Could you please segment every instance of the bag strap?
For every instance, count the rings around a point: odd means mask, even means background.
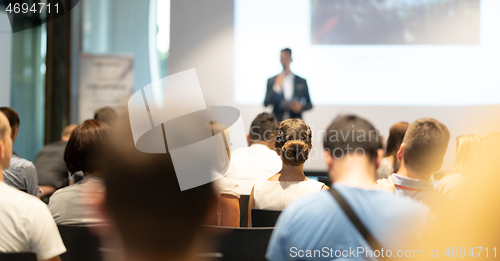
[[[353,224],[363,237],[373,251],[377,250],[381,251],[382,247],[369,231],[364,225],[347,202],[341,194],[336,190],[332,184],[329,191],[333,197],[347,216]],[[386,257],[379,257],[379,259],[384,260],[391,260]]]

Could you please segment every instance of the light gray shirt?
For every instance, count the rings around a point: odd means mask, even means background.
[[[3,176],[5,184],[9,185],[34,196],[39,196],[40,193],[38,185],[38,178],[37,174],[36,169],[33,163],[14,154],[13,154],[11,158],[9,168],[3,170]]]
[[[100,182],[100,179],[92,176],[86,176],[84,179],[77,183],[58,190],[50,197],[49,204],[49,209],[57,225],[82,225],[103,224],[102,220],[96,218],[85,205],[84,201],[83,188],[87,182],[92,181]]]

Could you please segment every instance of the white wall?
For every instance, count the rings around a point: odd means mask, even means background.
[[[2,10],[0,13],[0,106],[10,106],[11,76],[11,64],[12,42],[12,32],[7,14],[7,13]]]
[[[208,105],[224,105],[235,106],[241,111],[246,129],[248,129],[254,117],[259,113],[265,110],[270,111],[270,108],[265,108],[261,105],[236,105],[233,101],[233,42],[234,6],[232,0],[210,0],[206,1],[190,0],[171,0],[171,35],[170,54],[168,62],[168,75],[195,67]],[[451,133],[451,138],[443,169],[452,169],[454,161],[455,139],[458,135],[475,133],[484,136],[492,132],[500,131],[500,122],[496,117],[500,116],[500,105],[491,106],[453,107],[418,107],[396,106],[316,106],[310,111],[304,114],[304,120],[313,128],[313,135],[318,134],[314,138],[313,148],[322,148],[322,133],[338,113],[354,113],[369,119],[381,132],[387,138],[389,128],[392,124],[399,121],[406,121],[410,122],[423,117],[433,117],[447,125]],[[326,169],[319,153],[313,153],[311,159],[306,163],[305,170],[316,170],[320,171]],[[410,95],[417,91],[401,88],[401,95]],[[451,95],[454,91],[453,86],[449,86]],[[265,88],[263,84],[254,88]],[[269,71],[270,75],[278,73]],[[470,92],[474,91],[473,85]]]

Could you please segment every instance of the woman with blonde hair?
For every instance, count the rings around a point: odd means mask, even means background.
[[[283,164],[280,172],[261,182],[255,184],[251,192],[249,203],[249,227],[251,227],[251,209],[257,209],[281,211],[290,203],[296,199],[328,188],[324,183],[309,179],[303,174],[303,167],[312,148],[312,132],[309,126],[300,119],[289,119],[281,122],[278,126],[276,133],[275,150],[282,160]]]
[[[482,138],[474,134],[469,135],[462,135],[457,137],[456,142],[456,150],[455,167],[451,174],[449,174],[442,178],[439,183],[436,191],[448,199],[454,199],[457,195],[457,190],[461,187],[466,176],[471,174],[477,166],[476,163],[479,157],[480,146]]]
[[[231,179],[222,176],[227,170],[229,165],[229,161],[231,157],[230,147],[231,145],[229,131],[225,125],[219,122],[211,121],[210,124],[212,135],[218,135],[220,132],[224,144],[219,144],[221,145],[214,150],[218,154],[219,164],[216,166],[217,170],[214,174],[218,177],[212,184],[218,196],[217,207],[217,213],[216,220],[213,219],[207,223],[213,225],[225,226],[230,227],[239,227],[240,223],[239,196],[240,198],[239,187],[237,182]]]

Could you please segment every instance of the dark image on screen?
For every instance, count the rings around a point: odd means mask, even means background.
[[[361,45],[366,44],[387,45],[478,45],[480,41],[480,0],[311,0],[311,43],[327,45]]]

